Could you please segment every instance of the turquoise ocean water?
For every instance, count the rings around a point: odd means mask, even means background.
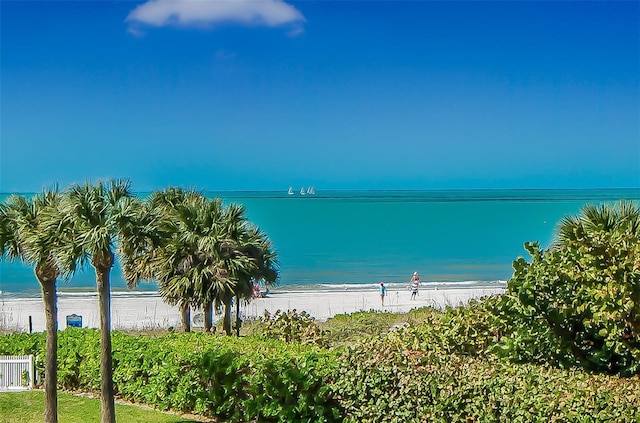
[[[563,216],[578,213],[581,207],[589,203],[615,202],[624,199],[640,200],[640,189],[548,190],[370,191],[323,191],[317,188],[315,195],[288,194],[285,190],[281,192],[206,192],[208,196],[220,197],[227,203],[245,204],[249,218],[269,234],[279,255],[280,271],[279,290],[307,288],[336,289],[370,287],[379,282],[406,284],[414,271],[419,271],[423,282],[444,287],[503,286],[512,274],[511,262],[519,256],[528,257],[522,246],[525,241],[539,241],[543,247],[550,244],[556,224]],[[0,290],[3,296],[24,296],[39,295],[39,287],[31,269],[20,264],[2,262],[0,266]],[[80,294],[96,289],[92,268],[87,270],[66,281],[59,281],[59,291]],[[117,266],[112,273],[113,290],[127,290]],[[144,284],[139,291],[155,290],[155,284]]]

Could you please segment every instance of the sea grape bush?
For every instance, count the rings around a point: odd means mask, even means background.
[[[640,244],[636,235],[630,232],[593,231],[582,235],[580,239],[567,241],[562,247],[542,251],[537,244],[527,243],[525,247],[532,257],[531,264],[521,258],[514,262],[514,274],[508,285],[505,306],[510,308],[512,316],[518,316],[520,320],[516,326],[519,333],[527,330],[526,320],[530,323],[529,328],[535,328],[535,336],[546,345],[539,349],[552,355],[549,359],[563,365],[570,365],[572,361],[590,370],[627,375],[640,373]]]
[[[410,317],[407,315],[401,316],[395,313],[376,311],[362,311],[346,314],[337,315],[322,323],[321,328],[325,331],[329,344],[333,346],[372,336],[378,336],[387,333],[398,321]]]
[[[495,320],[495,328],[498,335],[494,344],[489,347],[488,351],[502,358],[517,363],[532,363],[549,364],[561,368],[570,368],[578,365],[572,353],[560,347],[554,335],[548,328],[544,319],[531,308],[525,308],[507,292],[492,307]]]
[[[414,349],[415,338],[407,333],[416,329],[411,327],[404,331],[393,332],[383,339],[373,339],[358,345],[345,349],[333,388],[340,399],[345,422],[465,422],[474,421],[497,422],[542,422],[557,421],[600,422],[640,422],[640,397],[637,393],[640,386],[640,377],[620,378],[616,376],[592,375],[577,369],[562,370],[547,365],[515,364],[490,355],[452,354],[435,345],[428,349]]]
[[[495,344],[499,337],[506,329],[500,325],[500,321],[494,313],[496,303],[500,301],[500,297],[488,297],[481,300],[472,300],[466,307],[448,308],[438,318],[438,330],[434,331],[438,338],[438,342],[445,352],[475,356],[484,354]]]
[[[430,313],[422,313],[422,320],[404,327],[401,331],[404,342],[410,349],[424,351],[439,351],[443,353],[476,356],[483,356],[491,352],[500,338],[510,330],[509,325],[496,314],[497,310],[501,310],[501,297],[494,296],[476,300],[472,300],[464,307],[448,307],[442,312],[430,308]]]
[[[266,339],[275,339],[287,342],[298,342],[304,344],[311,344],[321,346],[327,346],[327,334],[317,324],[314,318],[304,311],[298,313],[296,309],[284,312],[278,309],[273,315],[265,311],[264,317],[260,319],[261,327],[261,336]]]

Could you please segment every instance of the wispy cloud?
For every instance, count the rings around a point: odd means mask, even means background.
[[[224,50],[220,50],[215,53],[215,58],[221,60],[230,60],[235,58],[236,57],[235,53],[231,53]]]
[[[167,26],[195,27],[209,26],[222,23],[235,23],[254,26],[266,26],[271,27],[291,25],[297,33],[301,32],[305,18],[299,10],[281,0],[150,0],[134,8],[125,19],[131,25],[145,25],[158,27]]]
[[[304,30],[302,26],[300,25],[299,25],[295,27],[288,32],[287,35],[293,38],[294,38],[304,33]]]

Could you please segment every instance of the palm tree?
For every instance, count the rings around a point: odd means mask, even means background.
[[[60,241],[60,216],[57,212],[60,196],[56,188],[37,195],[30,199],[17,195],[12,195],[0,207],[0,255],[10,260],[20,260],[34,268],[35,274],[41,286],[45,315],[46,338],[45,379],[45,403],[44,422],[49,423],[58,422],[57,409],[57,309],[56,284],[60,271],[54,255],[54,250]]]
[[[115,423],[115,412],[112,370],[111,330],[110,293],[110,273],[115,261],[114,251],[117,238],[123,235],[123,227],[130,232],[136,229],[126,224],[132,220],[129,215],[136,210],[131,201],[130,185],[128,181],[115,180],[105,184],[100,181],[96,184],[72,185],[65,193],[60,206],[65,222],[71,229],[58,252],[61,268],[65,274],[71,274],[88,263],[95,269],[99,304],[101,360],[101,423]]]
[[[215,305],[217,309],[223,309],[223,329],[227,335],[231,335],[231,302],[235,297],[236,310],[239,311],[239,301],[240,297],[245,298],[251,292],[250,283],[250,277],[247,276],[245,271],[250,265],[248,258],[241,251],[240,239],[247,221],[245,214],[245,208],[237,204],[230,204],[223,212],[221,219],[221,227],[224,234],[224,242],[221,246],[221,257],[223,262],[222,266],[232,279],[232,283],[217,297]]]
[[[230,204],[224,212],[225,231],[228,238],[227,247],[224,255],[225,259],[225,266],[232,277],[233,285],[222,297],[224,308],[224,317],[223,326],[227,335],[231,335],[231,298],[235,299],[236,334],[239,335],[241,321],[239,312],[241,300],[248,301],[252,298],[254,281],[264,280],[268,285],[276,282],[278,276],[276,255],[271,242],[264,232],[247,220],[244,207],[236,204]]]
[[[221,293],[227,291],[231,283],[227,271],[222,265],[221,255],[225,248],[226,242],[221,224],[222,210],[222,202],[218,199],[208,200],[202,194],[177,188],[169,188],[163,191],[154,192],[148,200],[149,208],[160,213],[155,225],[161,228],[162,239],[151,248],[143,249],[132,247],[131,251],[138,251],[126,258],[124,267],[129,285],[134,286],[141,280],[156,280],[159,284],[159,291],[165,302],[171,305],[178,305],[181,310],[183,330],[190,331],[190,307],[198,307],[204,309],[205,319],[204,331],[212,330],[211,308]]]
[[[193,295],[191,291],[191,284],[182,274],[178,274],[177,270],[179,266],[175,261],[183,244],[176,243],[177,236],[180,232],[179,223],[179,212],[188,201],[194,198],[199,194],[175,188],[169,188],[163,191],[156,191],[141,205],[142,215],[148,217],[149,221],[145,224],[156,236],[144,239],[127,238],[132,242],[121,242],[120,247],[123,251],[123,270],[129,287],[136,287],[140,281],[158,281],[161,286],[161,294],[164,300],[171,305],[179,305],[181,312],[182,327],[185,332],[190,332],[190,299]],[[183,219],[190,219],[183,215]],[[171,286],[164,286],[168,282]]]
[[[123,266],[129,286],[134,286],[141,280],[154,280],[158,282],[161,296],[169,305],[178,305],[181,310],[183,330],[190,331],[190,307],[202,308],[205,317],[204,330],[209,331],[212,326],[212,310],[214,306],[218,309],[225,307],[225,331],[230,334],[231,299],[250,298],[252,278],[261,278],[272,282],[276,280],[278,272],[274,270],[275,258],[270,242],[264,233],[248,225],[243,206],[233,204],[224,208],[220,199],[207,199],[202,194],[177,188],[169,188],[153,193],[148,200],[145,215],[158,214],[147,226],[155,227],[156,241],[151,241],[148,236],[142,241],[135,241],[140,245],[128,245],[121,242],[121,248],[127,251],[123,255]]]
[[[239,336],[241,323],[239,309],[239,305],[241,297],[246,301],[250,301],[253,293],[253,282],[262,281],[268,286],[275,284],[278,277],[278,270],[277,255],[274,250],[273,245],[265,232],[253,224],[249,224],[245,231],[240,235],[240,252],[249,259],[248,265],[238,273],[239,288],[236,293],[235,311],[236,319],[236,335]]]
[[[620,203],[595,205],[589,204],[582,208],[578,216],[566,216],[561,220],[556,229],[552,248],[558,248],[572,241],[580,240],[587,234],[597,231],[611,232],[623,230],[627,230],[636,235],[640,235],[640,208],[637,202],[621,200]]]

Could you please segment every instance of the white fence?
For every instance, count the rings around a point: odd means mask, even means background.
[[[15,390],[30,390],[34,384],[34,359],[32,354],[27,356],[0,356],[0,391]]]

